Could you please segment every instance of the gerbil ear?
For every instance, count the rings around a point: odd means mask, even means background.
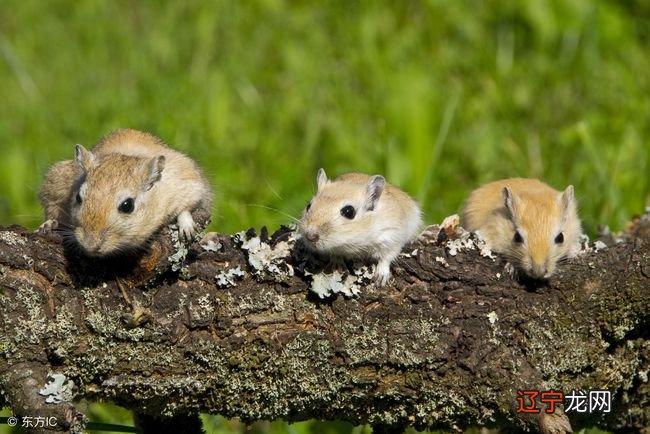
[[[385,186],[385,180],[383,176],[379,175],[375,175],[369,180],[367,187],[367,192],[366,199],[364,203],[364,208],[369,211],[374,210],[377,203],[380,198]]]
[[[165,157],[161,155],[153,158],[147,163],[146,170],[146,176],[143,188],[144,191],[147,191],[151,189],[155,183],[161,179],[162,174],[165,164]]]
[[[95,158],[94,154],[81,145],[76,143],[75,148],[75,160],[84,171],[87,172],[95,165]]]
[[[570,209],[574,206],[574,187],[570,184],[564,191],[561,195],[561,199],[563,214],[563,218],[566,220]]]
[[[328,182],[327,176],[323,168],[318,169],[317,178],[317,188],[319,189]]]
[[[516,209],[518,202],[518,198],[512,191],[509,187],[504,187],[502,192],[505,206],[508,211],[510,219],[517,225],[517,223],[515,219],[517,214]]]

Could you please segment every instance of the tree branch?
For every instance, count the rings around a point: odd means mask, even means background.
[[[46,403],[42,392],[49,374],[61,374],[74,383],[73,399],[106,400],[137,411],[141,419],[180,416],[204,411],[249,421],[264,419],[340,419],[395,429],[406,426],[458,429],[475,424],[516,428],[538,423],[536,417],[517,412],[517,390],[611,390],[612,413],[568,414],[574,429],[595,424],[610,429],[642,428],[650,423],[649,342],[650,224],[641,218],[620,241],[603,250],[587,252],[563,265],[548,284],[520,284],[505,271],[503,261],[482,257],[471,239],[445,240],[447,233],[432,226],[393,266],[393,279],[389,287],[375,289],[363,267],[347,263],[348,272],[323,274],[324,264],[306,255],[287,228],[269,235],[222,235],[193,244],[183,260],[170,228],[162,231],[145,257],[95,261],[63,250],[57,237],[40,237],[16,226],[0,231],[0,404],[10,404],[16,416],[57,416],[57,429],[75,433],[84,422],[62,390],[59,404]],[[321,299],[310,287],[321,293],[341,292]]]

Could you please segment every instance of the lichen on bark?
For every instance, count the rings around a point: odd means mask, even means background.
[[[203,245],[193,242],[183,259],[176,253],[168,228],[154,240],[146,257],[94,261],[63,250],[56,237],[39,237],[17,227],[0,230],[0,397],[18,414],[33,411],[67,415],[69,424],[81,420],[71,403],[45,404],[37,393],[52,372],[64,375],[75,383],[75,399],[106,400],[135,410],[144,418],[208,412],[250,421],[262,419],[340,419],[386,427],[434,427],[457,429],[474,424],[509,427],[530,427],[537,419],[516,413],[516,389],[557,390],[611,390],[615,409],[609,414],[569,415],[574,428],[594,424],[615,429],[642,427],[648,423],[649,313],[650,238],[647,234],[647,220],[640,219],[620,241],[603,250],[587,252],[563,265],[549,283],[524,286],[505,271],[503,261],[484,256],[470,244],[450,253],[448,236],[439,236],[439,228],[431,227],[394,263],[392,283],[384,289],[365,284],[356,296],[333,295],[324,299],[309,291],[314,274],[330,272],[326,264],[306,255],[286,227],[269,237],[266,231],[214,236]],[[340,272],[353,274],[358,264],[346,263]]]

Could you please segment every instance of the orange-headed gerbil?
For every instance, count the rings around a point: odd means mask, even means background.
[[[578,216],[573,186],[569,186],[562,192],[557,191],[541,181],[534,179],[513,178],[488,183],[472,192],[466,202],[464,210],[464,225],[467,230],[477,232],[485,239],[489,248],[503,255],[518,269],[533,279],[548,279],[555,272],[558,261],[575,256],[579,250],[579,238],[581,234],[581,224]]]
[[[90,151],[77,144],[75,148],[75,159],[57,163],[48,171],[42,186],[40,197],[45,210],[46,222],[41,225],[41,232],[57,228],[66,240],[73,240],[89,256],[107,256],[140,249],[159,228],[175,220],[182,237],[189,240],[196,232],[195,223],[190,212],[198,207],[210,211],[212,199],[211,187],[198,166],[191,158],[166,146],[160,139],[147,133],[128,129],[120,129],[108,135]]]
[[[407,242],[414,238],[421,224],[421,212],[414,200],[406,193],[387,183],[383,176],[354,173],[344,174],[332,181],[328,180],[324,170],[320,169],[317,176],[317,193],[308,204],[300,221],[299,230],[307,246],[318,252],[336,257],[353,258],[369,258],[378,261],[374,277],[375,282],[381,286],[386,284],[390,277],[390,265]]]

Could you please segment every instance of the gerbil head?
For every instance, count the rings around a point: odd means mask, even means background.
[[[307,245],[317,251],[323,252],[344,253],[349,255],[366,254],[369,236],[373,226],[373,219],[377,218],[379,201],[385,186],[385,179],[379,175],[371,176],[360,174],[349,174],[333,181],[328,180],[324,170],[320,169],[317,176],[318,191],[307,206],[300,221],[299,229]]]
[[[151,197],[157,187],[165,165],[165,157],[161,155],[151,159],[117,154],[109,154],[99,158],[79,144],[75,147],[75,159],[83,171],[83,177],[77,192],[73,196],[71,205],[74,236],[80,247],[90,256],[107,256],[140,248],[158,227],[158,223],[167,216],[160,216],[155,203]]]
[[[561,193],[528,193],[520,195],[515,193],[508,187],[503,187],[503,198],[508,217],[511,223],[512,234],[509,248],[505,249],[503,253],[530,277],[536,279],[548,279],[555,271],[558,261],[573,254],[577,248],[579,236],[581,232],[580,224],[577,215],[573,186],[569,186]]]

